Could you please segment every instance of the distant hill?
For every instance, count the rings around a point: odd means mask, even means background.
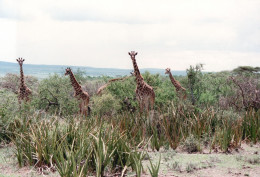
[[[67,67],[71,67],[73,71],[77,71],[79,69],[84,72],[87,74],[86,75],[95,77],[102,76],[109,76],[113,77],[118,76],[130,75],[130,72],[134,70],[130,69],[126,69],[106,68],[96,68],[92,67],[76,66],[55,65],[41,65],[27,64],[23,64],[25,76],[26,75],[31,75],[40,78],[45,78],[54,73],[61,74],[63,75]],[[16,63],[6,62],[0,61],[0,75],[1,77],[8,73],[12,73],[19,74],[19,65]],[[165,71],[164,69],[148,68],[143,68],[145,69],[140,69],[141,73],[148,71],[153,74],[160,73],[158,74],[164,75]],[[173,75],[186,75],[186,71],[173,71]]]

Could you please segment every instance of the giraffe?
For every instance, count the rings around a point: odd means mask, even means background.
[[[184,93],[183,99],[186,99],[186,89],[183,87],[181,85],[173,76],[171,72],[170,68],[168,68],[164,71],[166,71],[165,74],[169,74],[170,79],[172,83],[176,89],[176,90],[179,96],[180,95],[183,93]]]
[[[136,90],[135,89],[137,99],[139,103],[140,110],[142,113],[143,109],[145,107],[147,114],[149,110],[149,106],[150,104],[152,110],[153,108],[153,107],[155,99],[155,94],[153,88],[145,82],[141,74],[140,73],[139,69],[137,65],[135,57],[138,53],[134,51],[132,51],[128,53],[130,56],[132,60],[134,69],[134,75],[136,78],[137,85]]]
[[[80,110],[80,114],[87,116],[88,107],[89,101],[90,98],[88,93],[85,90],[84,92],[81,86],[77,81],[71,69],[72,68],[67,68],[65,74],[65,75],[69,75],[70,76],[70,80],[73,87],[75,91],[74,96],[75,97],[79,100],[81,100],[80,104],[79,105]]]
[[[18,94],[19,94],[18,97],[18,101],[20,105],[21,103],[22,102],[20,101],[25,100],[25,102],[31,101],[30,100],[30,96],[32,95],[32,91],[27,87],[24,81],[24,77],[23,68],[22,66],[24,61],[25,61],[25,59],[19,58],[18,57],[17,61],[20,67],[20,84]]]

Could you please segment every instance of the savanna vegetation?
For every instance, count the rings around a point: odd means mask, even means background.
[[[178,95],[168,76],[153,75],[148,72],[143,73],[144,80],[154,88],[156,97],[154,110],[147,113],[140,113],[135,95],[136,82],[134,76],[108,84],[100,96],[96,94],[98,88],[114,78],[104,77],[98,77],[94,78],[87,76],[81,71],[74,72],[76,78],[91,97],[89,106],[90,114],[83,118],[79,115],[78,100],[73,97],[73,88],[68,77],[61,76],[56,74],[41,80],[28,75],[25,79],[26,83],[33,92],[30,102],[18,104],[17,97],[17,92],[19,84],[19,76],[12,74],[8,74],[0,79],[0,143],[4,145],[8,144],[14,148],[15,156],[20,167],[27,166],[33,166],[41,172],[52,171],[63,177],[75,176],[123,176],[127,174],[142,175],[144,170],[142,160],[149,160],[147,173],[151,176],[158,176],[160,166],[161,156],[156,161],[152,161],[148,151],[172,150],[181,149],[187,153],[202,152],[205,148],[210,152],[228,153],[241,147],[242,142],[255,144],[259,142],[260,138],[260,68],[246,67],[239,67],[231,71],[227,71],[210,73],[202,72],[202,65],[195,65],[187,69],[187,76],[174,76],[187,91],[187,98],[183,100]],[[189,164],[186,168],[187,173],[195,169],[194,165]],[[173,169],[180,170],[179,163],[172,164]],[[253,161],[259,164],[260,158]]]

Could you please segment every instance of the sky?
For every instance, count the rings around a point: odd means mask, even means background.
[[[241,65],[260,66],[260,0],[151,0],[54,0],[0,0],[0,61],[16,62],[16,58],[21,57],[25,58],[27,64],[65,65],[131,69],[133,65],[128,52],[133,50],[138,52],[136,58],[139,68],[170,68],[174,70],[186,70],[190,65],[203,64],[205,71],[214,71],[231,70]]]

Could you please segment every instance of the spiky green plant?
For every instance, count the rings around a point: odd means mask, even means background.
[[[93,137],[92,140],[92,144],[95,155],[96,171],[96,175],[97,177],[104,176],[105,169],[107,166],[111,161],[113,157],[113,155],[116,149],[117,138],[115,133],[112,129],[111,131],[113,132],[105,132],[109,134],[106,143],[102,137],[102,133],[103,123],[101,123],[101,125],[99,128],[99,134],[96,136],[92,134],[89,134]]]
[[[75,138],[71,146],[67,141],[62,141],[62,142],[58,147],[55,153],[56,164],[56,168],[59,173],[62,177],[72,177],[70,176],[77,177],[81,177],[85,176],[89,173],[88,170],[89,169],[88,162],[90,158],[92,153],[92,148],[91,150],[89,140],[86,140],[82,147],[75,149],[74,151],[74,147],[76,143],[76,139]]]
[[[151,159],[149,157],[150,167],[148,165],[148,169],[149,171],[151,176],[154,177],[158,177],[160,167],[161,157],[161,153],[159,159],[159,160],[157,164],[157,165],[152,163]]]
[[[141,177],[141,172],[142,174],[143,168],[142,161],[144,157],[144,153],[143,151],[139,152],[137,151],[133,151],[131,154],[131,165],[132,169],[136,172],[137,177]]]

